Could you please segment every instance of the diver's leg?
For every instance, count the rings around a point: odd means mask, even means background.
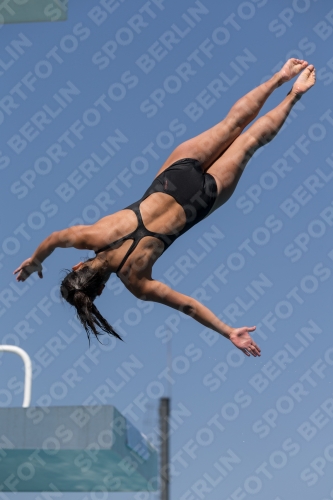
[[[275,136],[283,125],[293,106],[300,96],[315,84],[315,70],[313,65],[309,65],[302,73],[294,84],[292,90],[278,106],[259,119],[246,131],[242,134],[234,141],[223,155],[208,169],[208,173],[212,174],[217,182],[218,194],[213,210],[219,207],[229,199],[235,188],[248,161],[257,149],[271,141]]]
[[[193,158],[199,160],[202,164],[204,171],[209,168],[241,133],[246,126],[256,117],[267,99],[275,89],[295,76],[303,69],[307,66],[307,62],[299,59],[290,59],[285,64],[282,69],[266,82],[258,86],[236,102],[232,107],[226,117],[219,123],[213,127],[199,135],[179,145],[169,157],[160,170],[157,175],[158,175],[169,166],[176,161],[183,158]]]

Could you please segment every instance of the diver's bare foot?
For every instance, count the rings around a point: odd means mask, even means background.
[[[308,64],[307,61],[302,60],[294,58],[290,58],[284,65],[280,71],[280,78],[281,84],[286,82],[292,79],[304,69],[306,68]]]
[[[300,96],[303,94],[308,90],[315,84],[316,80],[316,74],[314,66],[311,64],[305,69],[297,79],[294,84],[292,88],[292,93],[298,95],[296,96]]]

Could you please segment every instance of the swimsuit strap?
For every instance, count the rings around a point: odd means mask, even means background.
[[[141,239],[134,239],[133,237],[133,241],[131,245],[125,255],[118,267],[116,271],[117,276],[118,274],[118,273],[121,269],[125,263],[130,254],[132,253],[138,244],[140,240]],[[129,237],[127,237],[126,240],[128,239],[132,239]]]
[[[123,242],[127,240],[128,239],[134,239],[132,235],[133,235],[134,231],[133,232],[128,234],[121,238],[97,250],[95,250],[95,253],[96,255],[106,250],[114,249],[118,244]]]
[[[131,239],[135,240],[135,234],[140,227],[140,225],[144,227],[142,218],[141,213],[139,207],[134,207],[134,206],[130,208],[135,214],[137,218],[138,224],[138,226],[132,232],[109,244],[108,244],[101,248],[95,251],[96,255],[101,252],[106,250],[113,249],[120,243],[121,243],[129,239]]]
[[[137,217],[138,225],[135,230],[119,239],[95,251],[96,255],[101,252],[107,250],[113,249],[119,244],[130,239],[134,240],[123,258],[116,271],[116,275],[120,271],[129,256],[135,249],[143,237],[147,236],[151,236],[156,238],[162,241],[166,245],[166,239],[173,235],[165,235],[151,232],[145,227],[143,222],[139,204],[133,204],[129,209],[133,211]]]

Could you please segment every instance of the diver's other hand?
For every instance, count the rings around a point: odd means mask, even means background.
[[[25,281],[29,276],[35,272],[37,272],[39,277],[39,278],[43,278],[42,267],[41,263],[31,258],[27,258],[13,273],[13,274],[17,274],[16,279],[18,281]]]
[[[255,357],[261,355],[261,351],[258,345],[254,342],[249,333],[255,330],[257,328],[254,326],[252,327],[245,327],[237,328],[233,329],[229,337],[229,339],[236,347],[244,352],[248,356],[252,355]]]

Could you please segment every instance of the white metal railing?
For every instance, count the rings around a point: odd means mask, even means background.
[[[0,345],[0,351],[13,353],[19,355],[22,359],[24,363],[25,367],[25,374],[24,395],[22,407],[24,408],[28,408],[30,404],[31,398],[32,374],[32,367],[31,360],[28,354],[24,350],[19,347],[11,345]]]

